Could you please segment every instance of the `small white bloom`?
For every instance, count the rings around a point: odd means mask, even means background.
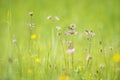
[[[29,24],[26,25],[32,28],[36,27],[35,26],[35,24],[33,23]]]
[[[72,29],[72,30],[76,28],[76,24],[70,24],[70,29]]]
[[[47,20],[50,20],[52,17],[51,16],[47,16]]]
[[[95,33],[91,32],[91,37],[95,36]]]
[[[90,34],[90,31],[86,30],[85,29],[85,34],[88,35]]]
[[[33,12],[29,12],[29,15],[32,16],[33,16]]]
[[[102,69],[106,67],[105,66],[104,64],[100,64],[100,66],[98,66]]]
[[[56,26],[56,30],[60,30],[62,28],[60,26]]]
[[[13,39],[12,41],[15,45],[17,41],[16,40],[16,39]]]
[[[58,16],[55,16],[54,19],[58,21],[59,20],[60,20]]]
[[[87,30],[85,31],[86,35],[87,35],[92,37],[96,35],[95,34],[93,31],[89,31]]]

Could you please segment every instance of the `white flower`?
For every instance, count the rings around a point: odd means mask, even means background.
[[[76,24],[70,24],[70,29],[74,30],[76,28]]]
[[[35,26],[35,24],[33,23],[29,24],[26,25],[32,28],[36,27]]]
[[[60,20],[58,16],[55,16],[54,19],[58,21],[59,20]]]
[[[17,41],[16,40],[16,39],[13,39],[12,41],[15,45]]]
[[[60,26],[56,26],[56,30],[60,30],[62,28]]]
[[[99,66],[101,69],[105,68],[105,65],[104,64],[100,64]]]
[[[66,36],[71,35],[77,35],[77,33],[79,33],[74,30],[68,30],[65,32],[65,35],[68,35]]]
[[[93,32],[91,32],[91,37],[95,36],[95,33]]]
[[[95,37],[95,33],[92,31],[87,30],[85,31],[86,35],[93,37],[94,35]]]
[[[47,16],[47,20],[50,20],[52,17],[51,16]]]
[[[68,49],[67,52],[68,54],[72,54],[75,50],[75,48],[71,48],[73,49]]]

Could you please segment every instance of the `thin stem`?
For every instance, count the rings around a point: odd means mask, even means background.
[[[32,29],[32,24],[33,22],[32,18],[33,20],[32,16],[29,17],[31,17],[30,21],[29,34],[30,35],[29,40],[29,51],[30,55],[32,50],[31,49],[31,41]]]
[[[89,48],[88,49],[89,54],[91,54],[91,43],[92,37],[87,38],[89,39],[88,44]]]
[[[64,55],[64,59],[65,65],[65,67],[67,62],[66,61],[66,57],[64,48],[61,37],[60,36],[60,40],[63,51]]]

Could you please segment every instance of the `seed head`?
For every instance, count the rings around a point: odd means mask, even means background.
[[[29,24],[27,24],[28,27],[33,28],[35,27],[35,24],[33,23]]]
[[[69,29],[74,30],[76,28],[76,24],[70,24]]]
[[[32,16],[33,16],[33,12],[29,12],[29,15]]]
[[[88,61],[92,59],[92,57],[89,53],[88,56],[86,58],[87,62]]]
[[[73,44],[72,41],[68,41],[67,43],[68,49],[72,49],[73,48]]]
[[[101,69],[105,68],[105,65],[104,64],[100,64],[99,66]]]
[[[92,37],[96,35],[95,34],[93,31],[85,30],[86,35],[87,35]]]
[[[57,36],[61,36],[63,34],[61,32],[57,32]]]

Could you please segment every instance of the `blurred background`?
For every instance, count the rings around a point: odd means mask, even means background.
[[[77,29],[80,33],[84,32],[85,29],[92,30],[96,33],[96,38],[98,41],[101,40],[103,41],[105,45],[110,45],[114,46],[115,49],[116,47],[116,52],[120,52],[120,6],[120,0],[0,0],[0,60],[5,54],[7,55],[10,51],[10,44],[9,44],[14,36],[17,38],[18,42],[22,45],[26,44],[27,40],[26,39],[28,33],[28,29],[26,25],[30,23],[30,17],[28,13],[31,11],[32,11],[34,16],[33,21],[36,27],[33,32],[37,34],[40,39],[40,43],[42,44],[46,42],[50,39],[49,32],[50,28],[55,25],[51,23],[46,19],[48,15],[52,16],[58,16],[60,19],[60,21],[55,23],[56,26],[57,24],[63,27],[67,27],[69,24],[74,23],[77,25]],[[23,46],[21,47],[26,47],[24,46]]]

